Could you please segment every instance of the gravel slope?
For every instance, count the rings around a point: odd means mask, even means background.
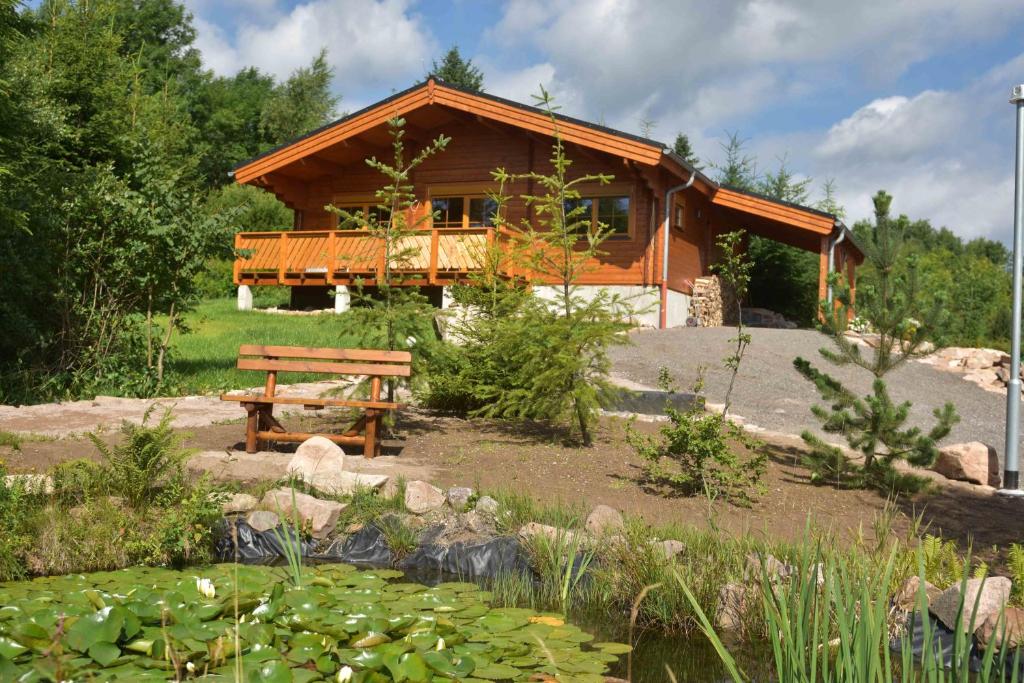
[[[794,357],[802,356],[861,394],[870,391],[870,375],[859,368],[833,366],[819,356],[818,349],[828,344],[826,337],[814,331],[749,328],[752,336],[733,394],[733,412],[766,429],[796,434],[817,424],[809,409],[819,398],[814,388],[797,373],[792,364]],[[729,338],[735,336],[735,328],[680,328],[665,330],[643,330],[632,333],[633,345],[612,350],[614,375],[653,386],[656,382],[660,365],[669,368],[678,385],[684,388],[691,384],[700,366],[705,366],[706,395],[710,402],[722,402],[728,383],[728,374],[720,360],[731,352]],[[954,402],[961,420],[945,443],[978,440],[994,446],[1002,458],[1005,417],[1005,396],[984,390],[954,374],[912,361],[891,372],[886,378],[894,400],[913,402],[910,421],[927,429],[933,422],[932,410],[948,401]]]

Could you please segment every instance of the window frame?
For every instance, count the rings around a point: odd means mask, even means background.
[[[591,216],[591,230],[595,229],[598,221],[599,209],[599,202],[600,198],[617,197],[625,197],[629,203],[629,208],[627,214],[627,228],[625,232],[611,232],[606,240],[623,241],[634,239],[636,227],[636,200],[635,185],[623,183],[612,183],[607,185],[589,184],[576,188],[579,194],[578,200],[592,199]]]
[[[435,185],[428,186],[427,191],[426,203],[429,208],[431,216],[431,228],[457,230],[485,230],[494,229],[495,225],[470,226],[470,205],[472,199],[488,199],[491,192],[495,191],[491,184],[469,183],[461,183],[457,184]],[[460,198],[463,202],[463,208],[461,226],[439,226],[434,223],[433,200],[445,198]]]
[[[348,210],[351,214],[351,209],[358,206],[368,218],[371,209],[375,209],[378,204],[378,198],[374,195],[370,195],[362,194],[340,194],[335,196],[331,204],[339,209]],[[344,231],[355,231],[363,229],[361,228],[342,228],[339,214],[332,214],[334,217],[334,225],[333,229]]]

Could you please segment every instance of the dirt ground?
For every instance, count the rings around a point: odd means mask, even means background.
[[[799,540],[808,528],[832,532],[848,543],[860,538],[871,544],[876,540],[876,522],[885,516],[886,498],[874,492],[838,490],[832,487],[812,485],[792,450],[772,446],[764,492],[750,508],[719,501],[710,504],[704,497],[680,498],[647,489],[642,480],[642,462],[625,440],[625,420],[608,417],[601,422],[594,447],[587,449],[565,444],[544,428],[440,416],[409,409],[402,414],[395,438],[387,441],[379,466],[408,478],[428,478],[438,485],[469,485],[481,490],[511,489],[529,494],[538,501],[577,504],[587,509],[601,502],[656,524],[712,525],[730,534],[748,533],[777,539]],[[930,532],[956,539],[965,548],[971,543],[977,552],[996,559],[992,546],[1020,541],[1024,535],[1020,522],[1024,502],[971,493],[963,488],[941,487],[938,493],[897,500],[890,533],[905,535],[918,514]],[[60,461],[80,457],[99,457],[94,446],[86,439],[71,435],[67,438],[26,440],[19,451],[0,447],[0,457],[11,472],[41,472]],[[185,445],[205,451],[238,451],[243,433],[242,420],[193,428]],[[260,454],[256,471],[265,471],[268,478],[281,475],[293,446],[280,444],[273,453]],[[317,429],[329,428],[326,417],[294,416],[289,426]],[[656,432],[659,423],[636,423],[639,432]],[[119,438],[112,429],[102,437],[111,442]],[[243,462],[247,454],[237,452],[233,457]]]

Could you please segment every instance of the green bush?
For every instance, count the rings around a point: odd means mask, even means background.
[[[167,408],[156,426],[151,427],[147,424],[155,406],[145,412],[141,426],[124,421],[121,431],[125,438],[123,443],[110,448],[94,433],[88,435],[103,457],[107,471],[110,493],[125,498],[132,507],[141,508],[152,502],[162,486],[166,485],[172,477],[181,476],[183,463],[193,452],[181,447],[184,437],[173,432],[171,410]]]
[[[58,464],[51,470],[50,475],[53,482],[52,500],[59,506],[68,507],[79,505],[97,495],[102,495],[106,493],[108,486],[107,471],[103,466],[95,461],[83,458],[66,461]]]
[[[205,475],[193,484],[184,477],[175,477],[160,493],[156,502],[160,512],[149,520],[142,561],[148,564],[180,566],[186,564],[203,564],[212,560],[213,527],[222,516],[221,505],[226,495]]]
[[[204,300],[230,297],[234,295],[236,286],[233,281],[233,259],[215,257],[206,260],[204,267],[197,275],[195,280],[198,297]]]
[[[767,456],[758,450],[745,460],[737,454],[730,438],[738,445],[750,446],[748,439],[741,430],[719,414],[706,413],[696,401],[688,410],[680,411],[670,406],[665,409],[670,422],[661,428],[658,437],[641,434],[631,427],[627,427],[627,440],[644,460],[644,472],[651,484],[663,487],[676,494],[688,496],[705,495],[711,498],[722,497],[734,503],[749,504],[753,496],[760,488],[760,482],[766,467]]]
[[[40,517],[45,501],[45,496],[42,491],[32,485],[21,480],[5,481],[6,470],[0,462],[0,582],[24,577],[27,573],[25,563],[27,554],[34,541],[34,529]]]
[[[55,575],[117,569],[139,563],[143,560],[139,549],[144,534],[140,526],[144,520],[135,512],[125,507],[116,499],[98,496],[77,507],[68,509],[55,506],[47,508],[45,518],[36,530],[28,560],[30,572],[39,575]]]

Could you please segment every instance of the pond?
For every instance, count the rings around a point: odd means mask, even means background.
[[[353,683],[395,680],[420,681],[457,678],[476,681],[517,680],[556,674],[565,682],[598,683],[606,676],[627,677],[626,625],[595,617],[575,626],[556,614],[513,608],[491,608],[488,593],[473,583],[446,581],[431,586],[413,581],[394,570],[366,570],[336,563],[304,568],[301,586],[294,586],[282,567],[225,564],[182,571],[141,567],[124,570],[0,584],[0,680],[77,680],[94,676],[102,680],[158,680],[205,675],[226,680],[279,681],[339,680],[351,666]],[[683,639],[648,633],[639,635],[632,663],[633,681],[667,681],[666,664],[680,682],[721,683],[729,680],[704,638]],[[238,643],[233,634],[237,613]]]
[[[479,680],[524,680],[533,674],[560,674],[562,680],[596,683],[629,647],[617,643],[596,641],[592,635],[554,615],[527,610],[490,608],[488,593],[472,583],[448,582],[430,586],[402,580],[401,572],[390,570],[360,570],[348,565],[331,564],[304,568],[301,587],[292,585],[280,567],[220,565],[190,571],[144,568],[0,584],[0,680],[79,680],[93,676],[103,680],[157,680],[206,674],[227,680],[280,681],[337,680],[339,673],[357,683],[393,680],[428,681],[439,677]]]

